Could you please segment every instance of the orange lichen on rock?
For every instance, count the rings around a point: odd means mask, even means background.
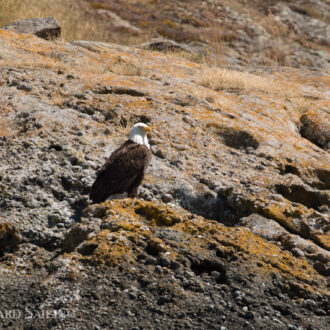
[[[167,207],[163,206],[156,206],[150,203],[144,202],[142,202],[137,204],[135,208],[135,212],[144,216],[149,220],[153,221],[157,226],[173,226],[173,225],[182,221],[182,216],[176,212]]]
[[[315,235],[317,241],[325,248],[329,250],[330,250],[330,239],[329,235]]]
[[[111,200],[102,204],[104,209],[101,228],[106,228],[95,234],[82,244],[91,245],[96,247],[89,255],[80,255],[79,260],[93,263],[114,266],[123,263],[135,263],[137,255],[143,252],[145,246],[150,253],[155,255],[166,252],[169,259],[175,261],[180,254],[187,254],[201,258],[218,258],[219,262],[236,255],[251,273],[257,272],[266,276],[276,272],[283,276],[298,282],[308,290],[322,289],[324,284],[321,276],[309,265],[307,261],[296,258],[276,245],[268,242],[244,228],[230,228],[199,216],[194,216],[179,207],[174,209],[160,202],[150,202],[134,199]],[[173,239],[165,241],[158,236],[163,227],[178,240]],[[87,218],[94,217],[97,206],[93,205],[86,210]],[[284,217],[283,211],[274,209],[273,213],[279,218]],[[319,288],[313,288],[314,283],[318,283]],[[78,253],[79,248],[74,253]]]
[[[296,232],[300,232],[301,229],[299,225],[298,225],[292,221],[292,217],[293,213],[298,211],[289,204],[284,203],[273,203],[273,204],[266,206],[263,210],[263,214],[267,217],[275,220],[281,224],[281,225],[290,230]]]
[[[120,233],[120,235],[111,233],[111,231],[107,230],[103,230],[97,235],[91,239],[88,243],[90,244],[94,244],[96,247],[91,256],[88,255],[84,257],[86,261],[88,260],[93,263],[100,264],[104,264],[109,266],[113,266],[118,265],[122,261],[128,262],[134,259],[132,252],[130,241],[126,232],[125,234]]]

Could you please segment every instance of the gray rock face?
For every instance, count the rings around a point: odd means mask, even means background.
[[[248,228],[253,232],[268,240],[275,241],[280,240],[281,236],[287,234],[287,231],[275,221],[261,216],[257,214],[253,214],[248,217],[241,218],[238,224],[240,226],[244,226]]]
[[[324,15],[324,20],[320,19],[321,15],[317,16],[317,14],[312,12],[310,7],[301,5],[291,4],[291,7],[284,4],[277,4],[271,8],[272,12],[283,22],[292,28],[296,32],[308,38],[306,39],[325,45],[329,45],[330,26],[327,21],[329,13],[326,12],[327,10],[326,4],[319,1],[315,1],[317,2],[312,4],[315,6],[319,6],[318,10],[325,10]],[[308,11],[315,15],[309,16]]]
[[[238,224],[239,226],[243,226],[248,228],[254,233],[264,238],[269,241],[274,241],[281,245],[282,248],[291,252],[294,256],[302,258],[307,258],[312,260],[315,262],[314,267],[317,267],[317,263],[320,262],[326,263],[330,258],[330,252],[327,250],[308,240],[303,240],[300,236],[296,235],[290,233],[281,226],[274,220],[265,218],[257,214],[251,214],[249,217],[241,218]]]
[[[20,20],[15,22],[8,25],[2,26],[1,29],[6,30],[12,31],[18,33],[30,33],[44,39],[55,39],[61,37],[61,29],[55,17],[46,17],[44,18],[36,18]]]

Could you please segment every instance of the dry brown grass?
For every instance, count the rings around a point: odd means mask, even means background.
[[[294,109],[298,114],[302,114],[306,112],[312,108],[313,102],[305,97],[301,96],[298,96],[298,97],[289,100],[292,102]]]
[[[230,108],[231,110],[235,104],[235,103],[229,96],[223,95],[223,94],[210,89],[204,88],[191,87],[191,93],[200,99],[204,99],[213,104],[219,107],[223,110],[230,112]]]
[[[242,72],[231,70],[205,66],[199,73],[195,80],[196,83],[202,86],[216,91],[225,90],[242,90],[249,91],[254,90],[268,92],[278,92],[285,93],[289,92],[288,88],[289,84],[287,83],[276,81],[272,79],[252,74],[246,72]]]
[[[44,17],[49,16],[54,16],[57,20],[62,29],[62,39],[67,41],[80,40],[89,40],[109,42],[126,45],[134,45],[146,42],[152,37],[153,32],[147,30],[140,34],[130,34],[123,31],[113,29],[107,17],[97,14],[96,9],[104,8],[111,10],[110,6],[95,3],[91,3],[86,0],[0,0],[0,26],[13,22],[20,19]]]
[[[122,59],[123,58],[119,56],[115,58],[115,60],[107,67],[108,71],[112,72],[119,75],[132,76],[142,76],[146,74],[142,64],[138,65],[134,63],[128,62]]]
[[[97,19],[88,13],[90,6],[86,1],[82,0],[67,1],[65,0],[0,0],[0,25],[4,25],[20,19],[53,16],[57,19],[62,29],[62,37],[66,40],[102,40],[102,41],[106,40],[107,32],[105,22],[99,19]]]
[[[256,19],[261,27],[262,26],[272,37],[263,41],[259,46],[260,57],[259,64],[264,65],[270,65],[268,64],[283,66],[290,66],[291,64],[288,60],[288,56],[291,52],[291,44],[285,41],[293,38],[294,33],[292,29],[287,25],[286,25],[276,18],[270,10],[266,15],[257,15]]]
[[[308,97],[304,94],[303,87],[306,86],[306,82],[295,79],[289,80],[283,76],[277,75],[276,77],[264,76],[260,76],[253,74],[224,69],[203,66],[202,69],[195,78],[195,82],[205,88],[193,88],[192,93],[198,97],[203,98],[212,103],[229,112],[235,105],[235,100],[228,94],[222,93],[219,91],[236,91],[244,93],[255,94],[262,93],[267,96],[268,94],[271,98],[275,97],[278,103],[283,104],[289,116],[294,122],[298,122],[302,114],[318,105],[316,99]]]
[[[283,23],[275,17],[271,11],[268,11],[267,15],[263,17],[259,20],[260,25],[264,27],[266,31],[275,37],[283,37],[288,36],[292,33],[292,29]]]
[[[11,66],[18,68],[37,69],[43,68],[55,71],[62,70],[67,73],[78,74],[105,74],[111,72],[117,75],[130,76],[148,76],[149,73],[139,60],[135,63],[125,60],[120,56],[104,58],[101,60],[97,57],[90,61],[84,61],[83,57],[81,61],[77,61],[73,63],[69,63],[50,57],[40,55],[34,53],[32,56],[14,57],[9,60],[0,61],[0,68]],[[65,43],[61,41],[56,41],[57,44]]]
[[[34,54],[34,55],[27,57],[21,57],[23,58],[17,57],[11,58],[10,60],[6,60],[0,61],[0,68],[8,67],[9,66],[17,68],[23,68],[32,69],[41,68],[53,70],[64,70],[70,72],[73,68],[71,64],[65,63],[52,58],[40,56]]]

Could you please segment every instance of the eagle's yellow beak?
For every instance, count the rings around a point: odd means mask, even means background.
[[[144,128],[146,133],[151,133],[152,131],[152,129],[148,126],[147,126]]]

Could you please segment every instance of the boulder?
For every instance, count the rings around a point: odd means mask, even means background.
[[[55,17],[46,17],[44,18],[39,18],[25,19],[14,22],[8,25],[2,26],[1,29],[6,30],[12,31],[18,33],[28,33],[33,34],[41,38],[49,40],[61,37],[61,29]]]
[[[258,235],[264,238],[269,241],[276,241],[280,240],[281,236],[288,234],[286,230],[279,224],[275,220],[269,219],[257,214],[252,214],[247,217],[241,218],[238,224],[239,226],[243,226],[250,229],[253,233]]]

